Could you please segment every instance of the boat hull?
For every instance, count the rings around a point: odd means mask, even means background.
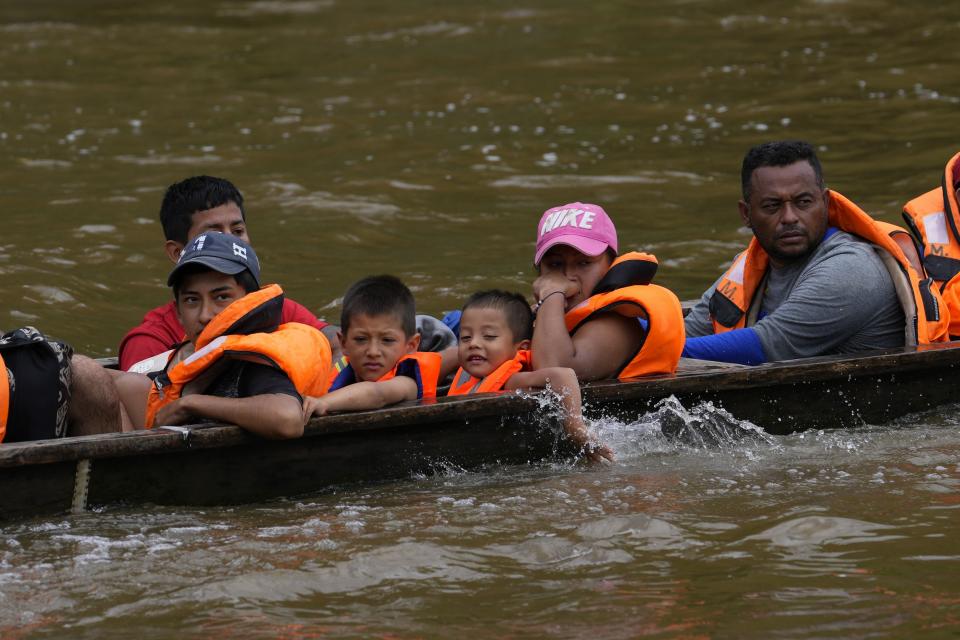
[[[481,469],[488,465],[522,464],[573,456],[573,451],[563,439],[558,415],[538,398],[513,394],[455,397],[373,411],[318,417],[306,427],[303,439],[266,441],[230,425],[191,426],[182,432],[165,430],[81,437],[53,441],[7,444],[0,447],[0,520],[121,504],[207,505],[240,503],[310,493],[350,484],[393,480],[450,469]],[[953,402],[953,390],[960,379],[960,343],[883,352],[853,358],[829,357],[751,367],[723,367],[627,382],[603,382],[583,386],[586,413],[634,421],[671,395],[688,407],[707,400],[775,435],[806,429],[884,423],[904,415]]]

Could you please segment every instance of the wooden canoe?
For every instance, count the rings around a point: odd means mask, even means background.
[[[514,394],[488,394],[401,405],[381,410],[326,416],[312,420],[299,440],[265,441],[231,425],[195,425],[176,432],[166,429],[1,445],[0,453],[0,520],[119,504],[205,505],[239,503],[309,493],[353,483],[384,481],[431,473],[442,468],[478,469],[489,465],[526,463],[572,456],[555,416],[545,415],[538,399]],[[960,341],[933,346],[873,352],[852,357],[822,357],[751,367],[708,366],[670,376],[584,385],[586,413],[636,420],[664,398],[674,396],[688,408],[701,401],[712,401],[740,419],[748,420],[775,435],[810,428],[831,428],[886,421],[953,401],[960,381]]]

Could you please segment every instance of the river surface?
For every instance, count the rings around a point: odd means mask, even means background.
[[[424,313],[457,308],[468,293],[493,286],[529,291],[535,224],[545,208],[577,200],[601,203],[618,223],[621,248],[653,251],[662,262],[658,280],[686,299],[701,294],[750,236],[738,224],[739,164],[747,147],[772,138],[799,137],[817,144],[828,183],[883,220],[897,221],[904,200],[935,186],[960,132],[960,21],[953,3],[825,0],[790,3],[713,1],[398,2],[329,0],[183,1],[39,0],[0,3],[0,293],[0,326],[35,325],[93,356],[111,356],[125,331],[169,297],[157,210],[167,184],[204,172],[234,180],[247,199],[250,232],[268,279],[278,281],[298,301],[336,322],[343,290],[360,276],[391,271],[410,284]],[[790,638],[957,637],[960,633],[960,439],[954,406],[889,425],[850,425],[845,431],[734,439],[698,449],[659,436],[656,415],[594,425],[618,452],[618,464],[602,468],[562,465],[494,468],[335,491],[242,507],[121,509],[0,526],[0,637],[401,637]]]

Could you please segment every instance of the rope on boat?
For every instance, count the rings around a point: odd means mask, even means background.
[[[86,510],[87,501],[90,476],[91,462],[88,458],[77,461],[73,499],[71,509],[72,513],[80,513]]]

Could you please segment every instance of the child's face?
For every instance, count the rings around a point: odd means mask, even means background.
[[[460,366],[471,375],[477,378],[484,378],[505,362],[513,358],[518,350],[529,348],[529,340],[515,342],[503,311],[499,309],[470,307],[462,314],[460,328],[459,357]]]
[[[206,271],[185,276],[180,287],[176,305],[180,321],[185,331],[187,339],[194,343],[208,323],[218,314],[233,302],[245,296],[246,292],[233,275],[224,274],[213,271]]]
[[[409,338],[405,336],[400,318],[393,314],[370,316],[362,313],[351,318],[348,331],[340,336],[343,352],[347,357],[358,378],[363,381],[376,381],[393,369],[399,359],[405,355],[415,352],[419,345],[420,335],[416,333]]]

